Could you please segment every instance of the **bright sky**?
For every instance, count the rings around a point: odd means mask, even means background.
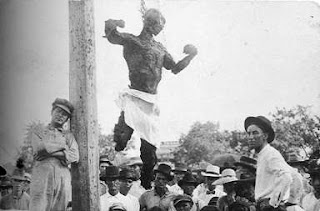
[[[163,139],[168,141],[177,140],[181,133],[187,133],[191,125],[196,121],[219,121],[222,129],[243,129],[243,120],[249,115],[267,115],[278,107],[290,108],[298,104],[313,106],[313,112],[319,114],[320,110],[320,85],[318,81],[320,76],[320,12],[318,4],[313,2],[283,1],[224,1],[202,0],[163,0],[157,1],[145,0],[147,7],[155,7],[160,9],[167,21],[164,31],[156,39],[162,42],[177,62],[184,57],[182,50],[185,44],[191,43],[197,47],[199,54],[184,71],[176,76],[165,70],[159,88],[159,99]],[[68,98],[68,67],[69,61],[68,2],[64,0],[14,0],[0,1],[1,76],[0,93],[3,100],[0,115],[2,120],[0,128],[1,152],[11,151],[6,146],[19,146],[23,139],[26,125],[33,121],[49,122],[50,116],[50,106],[55,97]],[[102,38],[104,34],[104,21],[110,18],[123,19],[127,25],[122,31],[138,35],[142,28],[140,10],[140,0],[95,0],[97,82],[98,120],[104,133],[111,133],[120,112],[114,101],[119,91],[128,85],[128,70],[122,55],[122,47],[110,44],[107,40]]]

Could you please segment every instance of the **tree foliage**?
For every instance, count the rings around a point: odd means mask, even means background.
[[[185,162],[189,165],[200,163],[202,161],[209,161],[213,159],[217,155],[224,153],[230,153],[235,151],[230,147],[230,140],[232,136],[230,132],[226,131],[219,131],[219,123],[206,122],[206,123],[195,122],[191,127],[191,128],[187,135],[182,135],[179,140],[181,144],[175,152],[174,157],[175,160],[181,162]]]
[[[282,109],[277,108],[276,112],[272,114],[272,120],[276,135],[275,141],[271,144],[276,148],[285,156],[289,150],[301,148],[308,152],[308,149],[313,149],[318,147],[320,135],[320,120],[319,116],[311,114],[310,110],[311,106],[303,106],[299,105],[291,109],[281,108]]]

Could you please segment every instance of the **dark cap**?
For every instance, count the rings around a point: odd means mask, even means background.
[[[255,117],[247,117],[245,120],[244,126],[246,131],[247,131],[247,128],[251,125],[255,125],[259,127],[261,129],[266,133],[268,134],[267,142],[270,143],[274,140],[275,136],[275,133],[271,125],[271,122],[266,117],[262,116],[259,116]]]
[[[194,178],[191,172],[186,172],[186,173],[182,179],[183,180],[178,181],[178,184],[180,187],[184,185],[190,185],[197,186],[198,184],[197,180]]]
[[[245,156],[241,156],[239,162],[235,162],[234,165],[237,166],[242,166],[251,170],[256,171],[256,169],[257,161],[255,159]]]
[[[73,105],[67,100],[66,99],[56,98],[54,102],[52,103],[52,107],[55,108],[55,107],[59,107],[65,111],[70,115],[71,115],[74,109]]]
[[[120,174],[119,178],[122,179],[130,179],[134,181],[137,181],[139,179],[136,173],[131,169],[127,168],[123,168],[120,172]]]
[[[191,197],[187,195],[183,194],[185,195],[178,195],[174,198],[173,203],[175,207],[180,203],[182,202],[186,202],[191,203],[191,207],[193,205],[193,201]]]

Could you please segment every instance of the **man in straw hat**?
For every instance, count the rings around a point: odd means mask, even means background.
[[[222,185],[215,185],[212,183],[221,177],[220,172],[220,167],[210,164],[209,164],[204,172],[201,172],[201,174],[205,179],[204,183],[198,185],[194,191],[194,197],[197,197],[205,202],[205,204],[208,204],[212,197],[220,197],[224,195],[226,195],[225,194],[222,189]]]
[[[154,188],[145,192],[146,193],[142,194],[139,200],[141,210],[148,210],[155,206],[157,206],[161,208],[165,211],[169,210],[170,208],[171,203],[175,195],[169,192],[167,188],[167,186],[168,182],[172,180],[173,178],[172,170],[170,166],[166,164],[162,163],[154,170],[155,175]]]
[[[142,185],[147,189],[151,188],[150,180],[153,168],[157,164],[156,149],[160,146],[159,131],[159,109],[157,103],[157,89],[158,85],[161,80],[162,68],[170,70],[175,74],[177,74],[189,65],[190,61],[197,55],[197,49],[192,45],[186,45],[183,52],[188,55],[180,61],[177,64],[162,44],[154,40],[154,36],[158,35],[162,30],[165,24],[165,19],[158,9],[148,9],[143,15],[143,28],[139,36],[134,35],[117,31],[117,27],[123,28],[126,23],[122,20],[114,20],[110,19],[105,22],[105,36],[111,44],[123,45],[123,55],[128,65],[129,71],[130,87],[119,94],[118,104],[121,109],[121,113],[118,122],[115,126],[114,131],[114,140],[116,143],[115,151],[120,151],[124,149],[134,132],[140,136],[141,144],[140,152],[141,158],[144,164],[142,174]]]
[[[173,205],[176,211],[193,211],[193,207],[194,203],[191,197],[187,195],[184,195],[180,194],[175,197],[173,201]]]
[[[30,203],[30,210],[35,211],[66,210],[68,203],[71,199],[71,177],[68,165],[79,160],[79,156],[78,145],[73,135],[69,130],[65,130],[64,126],[70,118],[74,109],[73,105],[66,99],[57,98],[52,104],[51,117],[51,121],[49,125],[45,126],[38,126],[34,131],[32,135],[32,144],[35,162],[32,174],[32,181],[30,189],[31,202]]]
[[[258,116],[256,117],[249,117],[245,119],[244,126],[248,136],[249,148],[250,150],[254,149],[258,156],[257,165],[257,172],[255,190],[255,198],[257,202],[257,210],[283,210],[282,206],[279,206],[284,199],[285,194],[288,193],[292,179],[291,172],[291,168],[285,161],[281,154],[269,144],[274,140],[275,134],[270,122],[265,116]]]
[[[17,161],[17,165],[11,176],[12,186],[13,187],[12,192],[4,196],[0,201],[0,209],[3,210],[12,210],[10,209],[17,210],[29,210],[30,198],[30,196],[25,192],[24,188],[24,184],[27,180],[25,176],[25,174],[24,165],[18,165],[22,163],[18,162]]]
[[[213,181],[213,185],[223,185],[223,189],[224,191],[227,195],[219,197],[218,201],[217,202],[217,207],[218,207],[220,211],[226,211],[228,210],[228,206],[234,202],[235,202],[235,196],[236,194],[234,186],[234,182],[238,180],[236,177],[236,173],[233,169],[229,168],[225,169],[224,169],[221,174],[221,178],[220,178],[214,182]]]

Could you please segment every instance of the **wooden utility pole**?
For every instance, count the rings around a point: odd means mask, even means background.
[[[97,108],[96,91],[96,74],[95,53],[94,18],[94,9],[93,4],[94,0],[69,0],[69,34],[70,52],[69,89],[70,101],[75,107],[75,111],[71,123],[71,129],[74,134],[79,146],[80,159],[79,163],[72,165],[72,209],[78,211],[99,211],[100,207],[98,187],[99,182],[98,171],[98,161],[99,157],[98,140]]]

